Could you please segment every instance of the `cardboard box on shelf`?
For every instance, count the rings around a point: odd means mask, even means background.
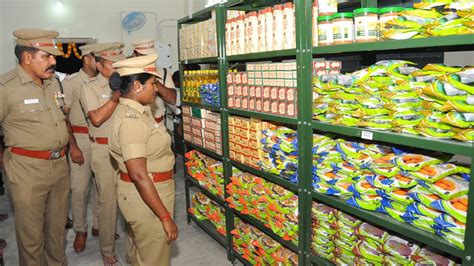
[[[278,115],[285,116],[287,116],[287,103],[284,101],[279,101],[278,106]]]
[[[182,111],[183,115],[189,115],[189,117],[192,113],[192,107],[183,105],[182,107]]]
[[[200,128],[204,127],[205,123],[205,120],[203,119],[198,118],[194,117],[191,118],[191,123],[193,127],[198,127]]]
[[[193,135],[193,136],[197,136],[198,137],[203,138],[204,134],[203,130],[204,132],[204,130],[200,128],[192,128],[192,131],[191,131]]]
[[[256,99],[255,106],[255,110],[258,112],[262,112],[263,110],[263,100],[261,99]]]
[[[235,94],[235,87],[233,85],[229,85],[228,88],[228,96],[234,96]]]
[[[248,110],[253,111],[255,111],[255,102],[256,102],[255,98],[249,98],[248,109]]]
[[[188,115],[183,115],[183,124],[187,124],[191,125],[192,123],[192,117]]]
[[[183,124],[183,131],[186,132],[190,133],[192,132],[191,130],[192,128],[190,124]]]
[[[273,101],[278,99],[278,97],[279,87],[271,87],[270,92],[270,99]]]

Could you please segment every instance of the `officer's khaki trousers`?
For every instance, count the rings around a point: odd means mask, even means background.
[[[15,222],[15,229],[17,241],[20,265],[67,265],[67,259],[65,253],[65,227],[68,210],[68,197],[70,189],[70,180],[67,159],[64,157],[54,160],[37,159],[11,153],[9,148],[4,153],[4,165],[7,173],[10,195],[14,210]]]
[[[98,218],[99,239],[102,255],[107,256],[114,256],[117,213],[116,180],[115,174],[116,172],[113,160],[110,154],[108,145],[100,144],[95,142],[91,144],[92,152],[91,158],[92,158],[91,168],[95,176],[99,197],[99,220]]]
[[[171,251],[170,246],[167,242],[167,237],[160,220],[146,204],[141,197],[133,183],[126,182],[119,180],[117,188],[118,200],[119,207],[127,223],[131,227],[134,245],[135,245],[131,259],[132,265],[155,265],[163,266],[170,265],[170,258]],[[155,183],[155,187],[161,199],[169,212],[173,217],[175,196],[175,184],[173,179],[163,182]]]
[[[71,184],[71,209],[74,228],[74,232],[87,232],[88,227],[87,218],[87,203],[90,196],[93,213],[93,223],[92,227],[96,229],[98,228],[98,217],[99,213],[98,204],[98,193],[95,178],[92,178],[92,187],[90,186],[92,174],[91,169],[91,142],[88,134],[74,133],[76,142],[84,157],[84,165],[74,164],[69,157]],[[88,193],[90,188],[90,194]]]

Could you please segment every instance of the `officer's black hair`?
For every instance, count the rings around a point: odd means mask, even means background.
[[[120,90],[121,94],[125,95],[129,93],[134,82],[134,81],[138,81],[142,85],[146,83],[153,75],[148,73],[143,73],[128,75],[122,77],[116,72],[111,75],[111,76],[109,80],[109,84],[110,88],[114,91]]]
[[[173,82],[176,82],[174,83],[178,82],[179,84],[180,78],[180,73],[179,71],[175,71],[172,75],[172,78]]]
[[[24,52],[27,52],[33,54],[31,55],[35,55],[39,50],[37,48],[20,45],[16,45],[14,51],[15,55],[17,58],[19,63],[22,63],[23,61],[23,60],[22,56]]]

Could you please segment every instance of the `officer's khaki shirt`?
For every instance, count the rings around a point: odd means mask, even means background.
[[[124,98],[120,98],[120,102],[113,115],[113,123],[109,141],[109,145],[111,154],[118,163],[119,169],[123,172],[127,172],[125,161],[138,158],[146,158],[147,162],[147,169],[148,173],[165,172],[172,170],[175,162],[174,155],[171,149],[171,139],[164,126],[156,123],[153,117],[149,106],[144,106],[133,100]]]
[[[84,108],[86,114],[90,111],[95,110],[99,108],[106,103],[111,98],[112,92],[109,86],[109,81],[101,73],[98,76],[87,81],[82,85],[81,96],[81,102]],[[89,132],[90,136],[95,137],[105,137],[105,138],[109,136],[110,128],[112,123],[112,119],[107,119],[100,127],[96,127],[90,123],[89,128]]]
[[[60,108],[64,106],[64,95],[62,95],[58,81],[53,78],[43,81],[43,86],[37,85],[27,73],[18,65],[15,69],[0,77],[0,122],[3,128],[5,145],[9,147],[18,147],[33,150],[54,150],[59,149],[67,145],[69,136],[66,125],[65,116]]]
[[[87,124],[84,112],[86,111],[81,108],[80,100],[82,85],[84,82],[90,79],[90,78],[82,69],[78,72],[68,76],[62,81],[64,90],[65,97],[65,106],[70,108],[69,118],[71,125],[87,127]]]

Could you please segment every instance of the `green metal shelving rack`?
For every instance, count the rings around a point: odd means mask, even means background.
[[[424,39],[362,43],[317,47],[312,47],[312,0],[294,0],[296,17],[296,49],[230,56],[226,56],[225,45],[226,10],[256,10],[282,2],[277,0],[231,0],[225,3],[212,6],[178,21],[178,29],[183,24],[194,23],[209,18],[212,11],[216,11],[216,22],[218,53],[217,57],[180,61],[180,70],[183,75],[183,65],[192,63],[205,64],[214,64],[218,66],[221,95],[221,108],[182,102],[186,105],[221,112],[222,144],[223,155],[216,154],[203,148],[187,142],[185,146],[195,149],[223,162],[224,168],[225,186],[229,183],[233,167],[246,171],[289,189],[299,196],[299,240],[298,247],[281,239],[263,225],[260,221],[231,209],[226,202],[207,191],[203,192],[225,207],[227,232],[232,231],[234,217],[240,217],[243,221],[252,224],[288,248],[298,253],[300,265],[333,265],[328,261],[311,253],[311,203],[315,200],[336,208],[368,222],[416,241],[435,248],[462,260],[462,265],[474,265],[474,237],[465,237],[465,250],[461,250],[438,236],[397,221],[391,217],[353,207],[338,198],[315,192],[312,187],[312,132],[335,133],[346,136],[382,142],[389,144],[408,146],[423,149],[461,155],[471,158],[471,176],[474,176],[474,144],[448,140],[439,140],[404,134],[360,128],[333,125],[312,120],[312,58],[331,56],[331,58],[349,55],[359,55],[394,52],[474,50],[474,35],[467,35],[425,38]],[[291,118],[227,108],[227,98],[226,75],[229,63],[245,62],[263,60],[282,60],[284,59],[296,59],[298,84],[298,118]],[[228,120],[229,115],[253,117],[275,122],[281,122],[296,126],[298,133],[299,149],[298,184],[292,183],[275,175],[269,174],[229,159]],[[237,259],[246,265],[250,264],[232,249],[232,236],[230,232],[225,239],[228,259],[233,262]],[[474,236],[474,200],[469,201],[466,229],[466,236]],[[186,174],[186,186],[187,208],[189,208],[189,187],[194,186],[201,190],[206,190]],[[217,233],[207,224],[201,223],[188,213],[188,224],[192,219],[215,239]],[[360,0],[360,7],[377,7],[377,0]],[[474,181],[469,186],[469,195],[474,195]],[[225,190],[225,199],[229,196]]]

